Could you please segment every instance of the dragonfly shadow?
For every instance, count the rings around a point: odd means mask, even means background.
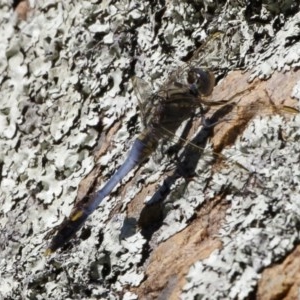
[[[139,217],[138,224],[141,229],[141,232],[144,237],[149,240],[152,236],[162,225],[165,215],[165,208],[166,204],[165,201],[171,191],[172,187],[179,178],[189,179],[195,175],[195,170],[198,163],[203,154],[203,152],[208,140],[213,134],[213,130],[216,124],[220,123],[225,116],[231,112],[234,107],[234,104],[229,104],[223,106],[213,114],[210,118],[205,120],[206,126],[202,127],[200,131],[185,148],[179,158],[176,164],[175,169],[172,174],[165,179],[162,185],[155,193],[152,197],[146,204],[142,210]]]

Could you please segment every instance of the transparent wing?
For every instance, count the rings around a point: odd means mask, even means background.
[[[205,100],[205,96],[209,95],[213,89],[215,83],[214,74],[210,71],[213,69],[210,64],[212,59],[216,64],[219,60],[216,50],[220,48],[222,44],[222,38],[225,33],[217,32],[205,41],[201,47],[197,49],[188,62],[179,62],[181,66],[170,72],[167,80],[162,84],[160,86],[158,90],[161,93],[167,93],[170,87],[175,83],[177,83],[189,85],[189,71],[194,68],[200,68],[208,72],[210,76],[208,84],[210,86],[205,86],[205,89],[201,91],[201,98],[199,98],[199,105],[201,103],[210,106],[219,106],[228,102],[228,100],[211,101]],[[152,86],[144,80],[136,76],[135,75],[132,79],[133,88],[139,104],[141,118],[144,125],[146,125],[144,121],[146,117],[152,111],[151,103],[154,93]]]
[[[209,138],[215,138],[214,126],[207,128],[197,129],[192,135],[187,139],[177,136],[173,136],[172,140],[180,143],[182,147],[177,160],[173,165],[174,171],[165,178],[162,185],[158,188],[142,211],[140,216],[139,223],[142,227],[146,227],[150,224],[152,219],[149,220],[149,212],[153,210],[157,213],[159,205],[170,195],[172,188],[172,184],[176,190],[177,178],[184,178],[186,183],[182,185],[183,189],[182,194],[192,180],[192,186],[197,186],[197,197],[206,193],[206,186],[209,194],[212,188],[216,196],[230,189],[234,193],[251,193],[253,185],[262,190],[266,190],[269,188],[264,176],[260,171],[260,163],[254,163],[254,170],[252,167],[252,161],[266,151],[272,152],[274,148],[267,149],[265,144],[262,150],[256,153],[258,147],[250,149],[249,156],[247,148],[238,154],[235,146],[233,150],[226,151],[224,147],[232,145],[237,138],[241,132],[237,129],[236,124],[232,124],[223,136],[230,139],[226,141],[221,141],[221,146],[216,145],[213,140],[213,147],[206,145]],[[244,120],[243,115],[236,115],[234,109],[240,109],[241,107],[230,105],[219,107],[220,115],[217,110],[210,119],[214,124],[220,128],[224,127],[225,121],[216,124],[220,117],[223,118],[227,113],[231,113],[235,114],[238,127],[242,126],[239,120]],[[281,114],[299,114],[298,110],[292,107],[284,106],[277,106],[275,110]],[[172,137],[173,132],[168,132],[169,136]],[[209,198],[214,196],[211,193]],[[261,157],[258,157],[258,162]],[[234,153],[233,155],[227,153]]]
[[[153,92],[152,88],[149,83],[148,83],[144,80],[136,76],[135,75],[132,79],[132,83],[135,94],[137,98],[141,117],[143,125],[145,123],[147,107],[152,96]]]
[[[250,173],[252,173],[246,168],[240,164],[232,157],[227,157],[219,152],[226,145],[233,144],[243,129],[252,118],[263,116],[272,116],[276,114],[284,116],[294,115],[300,113],[297,109],[293,107],[285,105],[276,105],[274,104],[266,91],[264,99],[257,100],[255,97],[252,101],[245,103],[243,101],[247,93],[251,94],[252,89],[250,88],[239,92],[225,101],[226,103],[221,105],[222,101],[217,101],[213,105],[209,105],[215,101],[212,100],[207,102],[210,111],[205,116],[208,120],[204,122],[200,119],[194,123],[192,131],[197,132],[199,127],[201,126],[213,132],[216,126],[218,128],[220,143],[215,147],[216,151],[208,150],[196,141],[192,141],[184,131],[179,135],[172,132],[163,127],[160,129],[164,132],[165,138],[172,142],[172,149],[179,150],[182,146],[186,146],[195,151],[201,152],[202,157],[206,155],[223,160],[224,162],[228,161],[235,164],[239,168],[243,169]],[[189,125],[190,127],[185,130],[190,131],[192,126]],[[216,133],[211,133],[212,135]]]
[[[175,82],[175,81],[183,83],[187,82],[187,74],[190,69],[195,68],[200,68],[204,70],[208,70],[213,71],[215,75],[225,73],[220,68],[221,63],[227,58],[220,56],[220,49],[225,47],[223,40],[224,33],[220,31],[214,34],[210,35],[210,37],[204,41],[202,45],[194,52],[187,62],[178,61],[178,65],[182,65],[169,73],[168,79],[164,82],[163,87],[168,86],[171,82]],[[224,50],[223,49],[224,53],[229,52]]]

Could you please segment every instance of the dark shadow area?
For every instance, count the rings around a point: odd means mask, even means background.
[[[224,118],[227,114],[231,112],[234,107],[232,104],[228,104],[216,111],[212,117],[206,120],[207,126],[202,127],[200,131],[190,142],[185,148],[183,152],[178,159],[174,172],[166,178],[161,186],[147,203],[142,210],[137,224],[142,228],[141,234],[148,240],[150,240],[152,236],[161,226],[163,222],[165,206],[164,201],[171,192],[172,185],[174,185],[177,179],[182,177],[186,179],[194,176],[196,167],[203,154],[203,152],[209,138],[213,133],[214,126]]]
[[[25,0],[13,0],[12,5],[13,9],[15,10],[18,5]]]

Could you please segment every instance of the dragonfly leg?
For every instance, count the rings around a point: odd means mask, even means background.
[[[220,123],[228,121],[230,121],[230,119],[228,118],[222,118],[222,119],[212,123],[210,123],[210,120],[205,118],[203,115],[201,118],[201,123],[204,128],[210,128],[215,126],[219,124]]]

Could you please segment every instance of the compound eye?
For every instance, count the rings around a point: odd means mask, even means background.
[[[200,68],[193,68],[188,72],[188,76],[187,80],[189,84],[194,85],[199,93],[205,96],[206,96],[210,95],[214,87],[215,83],[215,78],[213,73],[207,70],[204,70]]]
[[[190,84],[192,84],[196,83],[196,82],[198,78],[196,77],[198,77],[196,72],[194,70],[196,69],[193,69],[189,70],[187,78],[187,82]]]

